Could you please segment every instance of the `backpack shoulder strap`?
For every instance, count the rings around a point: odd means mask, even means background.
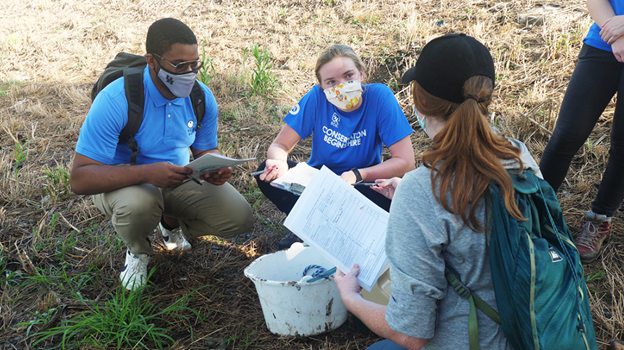
[[[190,95],[193,108],[197,121],[196,131],[202,127],[202,123],[201,123],[205,113],[205,96],[203,90],[200,85],[198,81],[196,80],[193,87]]]
[[[483,312],[487,316],[495,322],[500,325],[501,322],[499,314],[483,300],[475,294],[457,277],[456,272],[451,266],[447,264],[447,268],[445,270],[445,276],[448,282],[458,294],[461,297],[469,302],[470,306],[468,331],[469,329],[469,350],[479,350],[479,344],[478,323],[476,311],[477,308]]]
[[[124,83],[125,93],[128,104],[128,121],[126,125],[120,132],[118,145],[128,142],[128,147],[132,150],[131,159],[131,165],[136,165],[136,159],[139,148],[134,138],[134,136],[138,131],[141,125],[143,117],[144,101],[143,72],[143,68],[129,68],[124,70]]]

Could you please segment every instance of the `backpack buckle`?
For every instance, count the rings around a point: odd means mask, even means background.
[[[584,323],[580,322],[580,324],[577,328],[579,332],[584,333],[586,333],[587,329]]]
[[[469,288],[460,281],[458,280],[453,286],[453,287],[459,296],[464,299],[467,299],[471,296],[471,292]]]
[[[528,179],[527,178],[526,170],[522,172],[517,175],[517,179],[520,181],[524,181]]]

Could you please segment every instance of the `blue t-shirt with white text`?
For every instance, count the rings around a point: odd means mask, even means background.
[[[383,84],[363,85],[362,103],[359,108],[351,112],[343,112],[328,101],[320,86],[316,85],[306,94],[284,119],[287,124],[296,131],[303,140],[312,134],[312,149],[310,158],[307,163],[311,166],[318,168],[324,165],[338,175],[353,168],[364,168],[381,163],[381,156],[383,144],[388,147],[410,135],[413,131],[391,90]]]

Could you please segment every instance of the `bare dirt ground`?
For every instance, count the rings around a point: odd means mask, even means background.
[[[316,83],[313,70],[317,54],[328,45],[338,42],[352,46],[364,59],[368,81],[384,83],[394,90],[414,128],[413,143],[418,158],[430,143],[412,116],[407,90],[397,83],[403,71],[412,66],[424,43],[442,34],[462,31],[482,41],[492,51],[498,76],[491,121],[506,135],[524,141],[538,161],[554,125],[559,107],[586,32],[591,22],[583,1],[539,1],[402,0],[374,1],[327,0],[181,1],[122,0],[26,0],[0,3],[0,300],[0,349],[48,348],[59,344],[60,338],[33,345],[37,338],[33,334],[59,325],[93,305],[102,305],[119,287],[118,278],[125,250],[105,217],[94,207],[90,197],[72,195],[66,182],[81,124],[89,109],[91,85],[116,53],[122,51],[143,54],[147,26],[161,17],[175,17],[187,23],[205,45],[205,56],[212,60],[215,69],[208,83],[220,106],[220,147],[228,157],[255,157],[259,160],[236,170],[231,182],[248,198],[257,219],[252,232],[232,239],[208,238],[193,241],[193,251],[176,256],[160,249],[150,267],[158,265],[148,292],[153,303],[168,305],[202,286],[186,305],[206,316],[202,320],[189,316],[189,320],[170,319],[168,335],[175,340],[170,349],[207,349],[209,337],[226,339],[228,349],[364,349],[379,338],[348,321],[336,331],[308,338],[282,337],[268,333],[253,283],[243,276],[243,269],[257,257],[273,251],[286,231],[281,225],[284,217],[263,197],[247,174],[264,159],[267,147],[282,126],[281,118]],[[621,210],[614,216],[612,233],[599,260],[585,267],[596,333],[601,344],[624,336],[623,261],[624,240]],[[607,161],[614,103],[610,104],[584,147],[579,152],[558,195],[573,235],[577,233],[582,213],[590,208]],[[252,96],[249,85],[255,61],[243,52],[255,44],[268,51],[279,85],[270,96]],[[73,341],[69,347],[135,349],[135,343],[88,345]],[[309,143],[302,142],[293,153],[294,160],[306,160],[310,150]]]

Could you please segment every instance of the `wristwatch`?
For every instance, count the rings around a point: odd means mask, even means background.
[[[357,168],[353,168],[349,171],[351,171],[355,174],[356,178],[356,183],[360,183],[363,182],[363,178],[362,178],[361,174]]]

